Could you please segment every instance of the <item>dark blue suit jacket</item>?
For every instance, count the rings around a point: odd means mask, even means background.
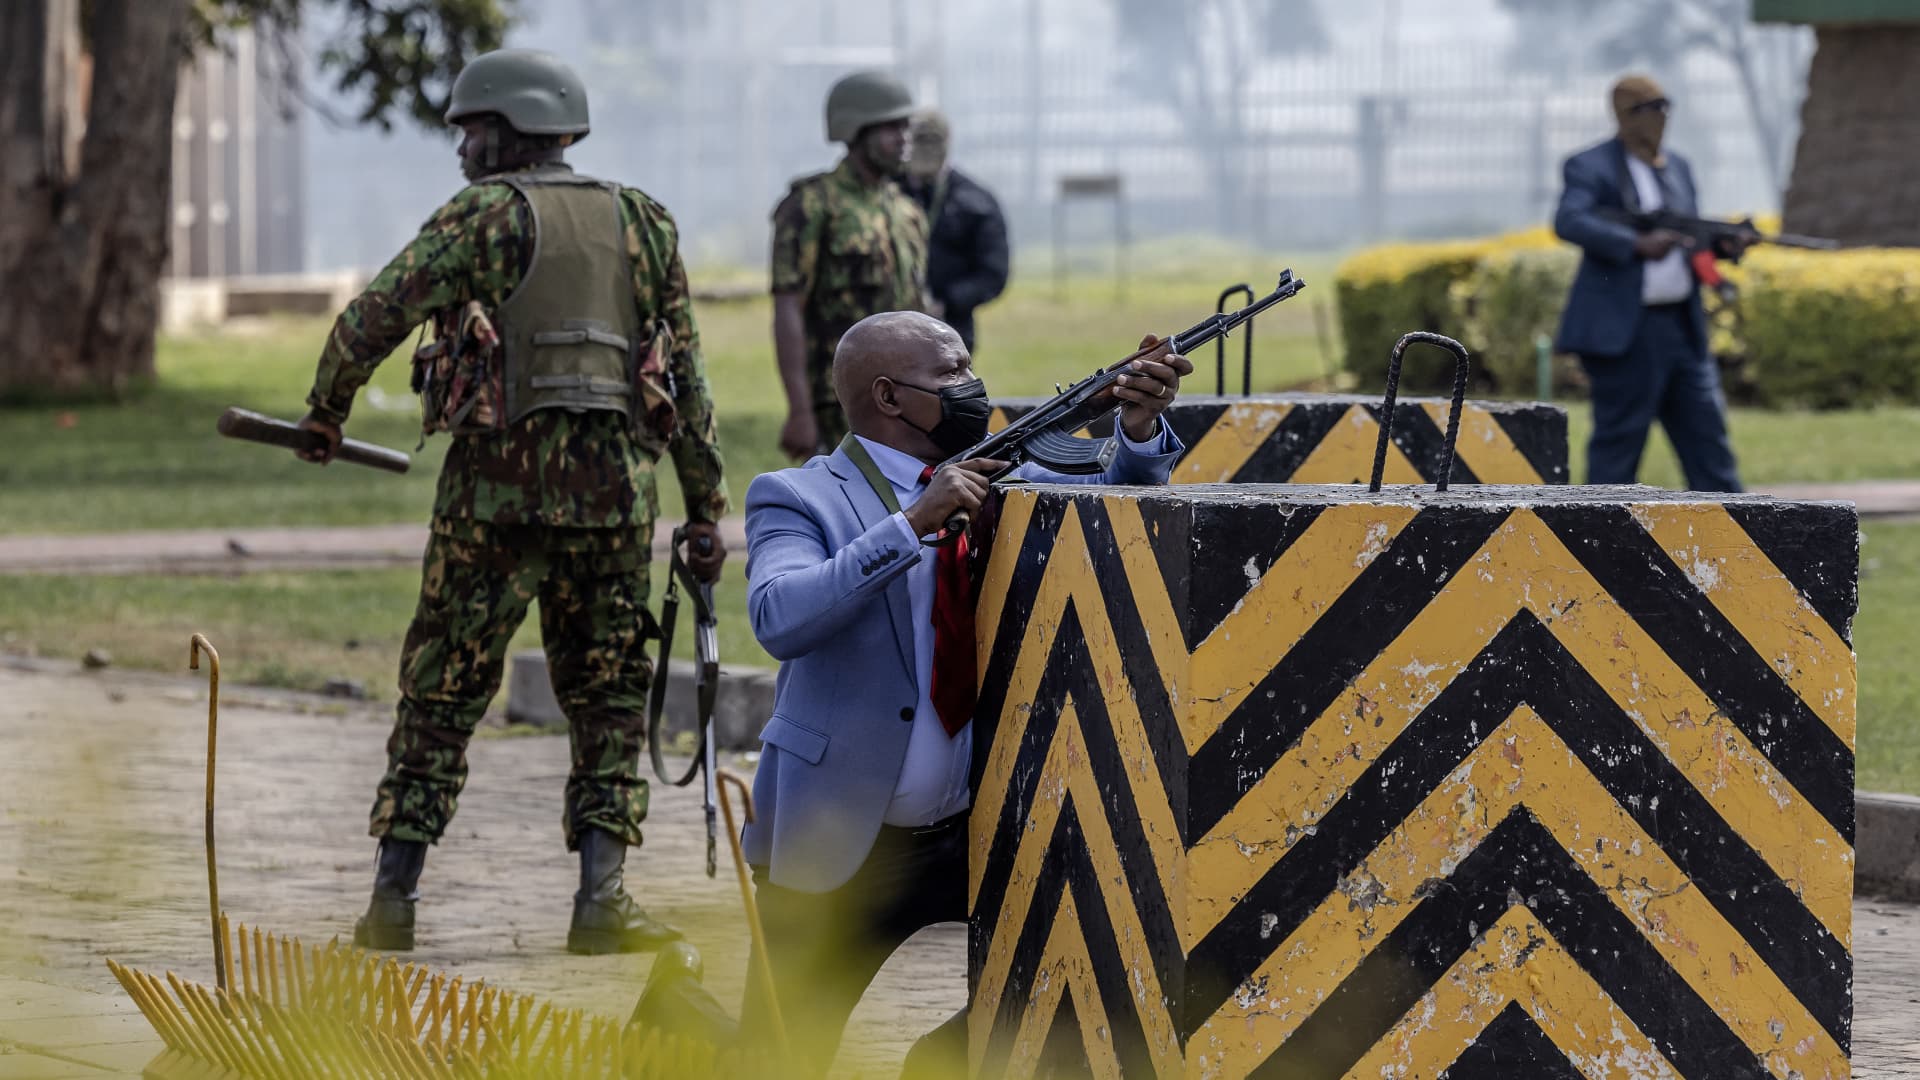
[[[1627,167],[1627,150],[1617,137],[1569,157],[1564,166],[1564,187],[1553,225],[1558,236],[1582,248],[1584,255],[1563,314],[1556,345],[1559,352],[1600,357],[1623,356],[1632,344],[1642,312],[1643,261],[1633,251],[1636,232],[1631,226],[1601,217],[1599,210],[1639,209],[1639,201]],[[1669,150],[1663,178],[1666,209],[1690,215],[1697,214],[1697,195],[1690,167],[1684,158]],[[1700,340],[1705,341],[1706,320],[1697,288],[1687,301]]]

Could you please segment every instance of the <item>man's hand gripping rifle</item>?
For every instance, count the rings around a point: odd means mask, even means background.
[[[1752,245],[1763,244],[1812,250],[1837,250],[1841,245],[1830,239],[1789,233],[1763,234],[1751,219],[1729,221],[1691,216],[1663,209],[1654,211],[1604,210],[1603,217],[1632,227],[1640,234],[1668,233],[1678,237],[1681,245],[1688,250],[1687,259],[1700,283],[1716,292],[1724,302],[1730,303],[1737,299],[1737,288],[1719,270],[1715,260],[1722,258],[1737,260]]]
[[[1231,313],[1215,314],[1183,332],[1159,340],[1086,377],[976,445],[942,463],[942,467],[977,458],[1005,462],[1007,467],[987,478],[995,481],[1029,460],[1063,474],[1094,474],[1106,469],[1115,451],[1114,440],[1077,437],[1073,433],[1117,411],[1123,403],[1111,393],[1118,379],[1138,360],[1155,360],[1171,354],[1186,355],[1225,336],[1273,306],[1297,294],[1306,284],[1289,270],[1282,270],[1275,291]],[[928,542],[931,546],[950,542],[968,527],[970,515],[960,510],[948,517],[944,528]]]
[[[1716,251],[1725,254],[1757,244],[1765,244],[1813,250],[1836,250],[1841,245],[1832,239],[1788,233],[1768,234],[1760,231],[1752,219],[1730,221],[1693,216],[1663,209],[1655,211],[1603,210],[1601,216],[1631,226],[1640,233],[1666,230],[1688,238],[1696,249]]]

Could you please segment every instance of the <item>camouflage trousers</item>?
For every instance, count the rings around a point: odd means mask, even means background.
[[[550,680],[570,728],[571,768],[565,789],[564,828],[568,849],[576,849],[582,829],[600,828],[638,846],[650,789],[640,770],[646,702],[652,671],[646,645],[658,632],[648,609],[651,528],[556,528],[437,519],[426,552],[418,607],[406,637],[400,666],[398,719],[388,742],[388,767],[372,809],[370,834],[434,843],[447,828],[468,773],[465,748],[500,684],[510,640],[537,598]]]

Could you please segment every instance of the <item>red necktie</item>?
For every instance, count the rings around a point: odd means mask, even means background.
[[[962,531],[953,543],[938,549],[935,571],[936,591],[932,614],[935,636],[930,699],[947,733],[953,737],[971,721],[977,702],[977,683],[974,598],[968,558],[969,548],[966,531]],[[928,466],[921,475],[921,483],[930,482],[934,469]]]

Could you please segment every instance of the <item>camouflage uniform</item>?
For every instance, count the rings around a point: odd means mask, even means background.
[[[400,670],[398,717],[388,745],[389,765],[371,813],[372,836],[436,842],[453,815],[467,772],[464,748],[501,681],[508,642],[537,596],[553,685],[571,727],[572,767],[566,789],[565,830],[570,849],[585,828],[599,828],[637,846],[649,796],[638,764],[651,662],[643,649],[655,626],[647,609],[652,527],[658,509],[652,472],[662,451],[672,452],[691,521],[718,521],[728,510],[713,414],[674,223],[664,209],[638,190],[624,189],[620,201],[636,301],[643,313],[665,319],[675,341],[669,363],[679,426],[666,438],[610,411],[537,410],[496,434],[454,436],[440,476],[418,607],[406,638]],[[418,235],[339,316],[322,356],[309,403],[315,415],[339,423],[375,368],[422,321],[472,300],[496,310],[519,283],[532,260],[534,235],[528,203],[507,185],[482,181],[466,188],[432,216]]]
[[[831,364],[839,339],[855,322],[878,312],[925,309],[928,228],[922,210],[890,180],[869,187],[846,158],[834,170],[797,180],[774,212],[770,286],[774,292],[802,294],[806,358],[821,446],[834,447],[847,433],[847,423],[831,382]]]

